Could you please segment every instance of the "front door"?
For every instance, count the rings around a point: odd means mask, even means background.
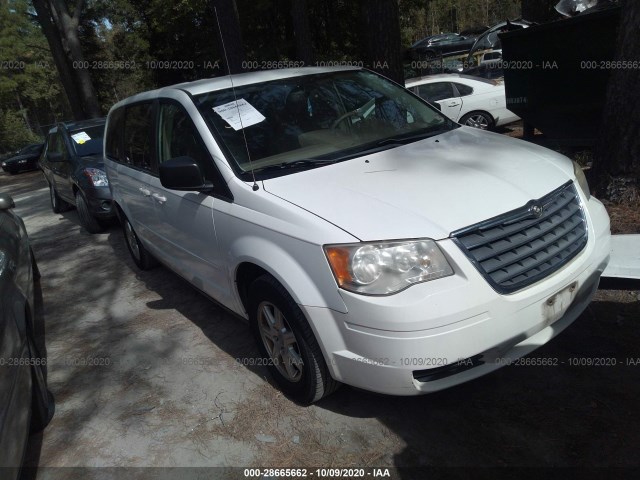
[[[227,274],[220,255],[215,226],[215,217],[219,211],[228,209],[228,203],[207,193],[170,190],[162,187],[158,179],[151,196],[156,209],[155,222],[153,229],[159,242],[155,245],[161,252],[162,258],[184,277],[201,290],[220,302],[225,303],[231,292]],[[159,165],[168,160],[179,157],[190,157],[197,162],[205,178],[215,185],[219,183],[220,177],[199,133],[185,109],[177,102],[166,100],[160,102],[158,114],[157,156]]]

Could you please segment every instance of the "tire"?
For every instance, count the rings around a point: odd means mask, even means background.
[[[484,130],[493,130],[495,123],[493,117],[486,112],[476,111],[464,115],[460,120],[460,124],[477,128]]]
[[[146,249],[135,232],[132,225],[126,216],[122,212],[122,226],[126,244],[128,249],[135,264],[142,270],[148,270],[156,266],[158,262]]]
[[[49,183],[50,195],[51,206],[54,213],[61,213],[69,209],[68,203],[61,199],[54,187],[51,183]]]
[[[316,339],[303,313],[282,285],[269,275],[263,275],[254,281],[249,288],[248,304],[251,329],[271,376],[285,394],[293,400],[303,405],[309,405],[334,392],[341,384],[331,377]],[[281,349],[276,348],[282,342]],[[283,349],[288,345],[288,350]]]
[[[99,220],[92,216],[85,198],[81,191],[77,191],[75,197],[76,208],[77,210],[81,225],[85,229],[92,234],[104,232],[104,227]]]
[[[36,282],[40,280],[41,279],[41,275],[35,256],[31,247],[30,248],[29,246],[32,265],[32,273],[34,282]]]
[[[45,365],[34,365],[31,367],[32,383],[32,391],[31,414],[30,433],[35,433],[41,431],[48,425],[55,413],[55,405],[54,398],[47,386],[47,373]],[[29,348],[32,359],[41,358],[32,338],[29,338]]]

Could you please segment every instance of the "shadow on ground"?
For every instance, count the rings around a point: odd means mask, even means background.
[[[411,398],[377,395],[344,386],[333,395],[306,409],[280,398],[262,380],[266,372],[262,367],[241,365],[233,360],[251,357],[257,353],[248,326],[207,299],[180,278],[162,267],[146,272],[138,271],[131,260],[120,230],[116,225],[99,235],[90,235],[80,229],[73,211],[62,216],[46,213],[48,194],[45,190],[32,199],[28,228],[41,269],[50,364],[50,385],[58,404],[57,414],[44,436],[32,436],[26,465],[53,464],[61,458],[93,466],[96,457],[105,465],[152,464],[193,443],[191,433],[154,438],[150,450],[137,452],[137,443],[174,427],[181,432],[200,432],[198,448],[210,456],[211,441],[237,442],[241,449],[257,453],[259,461],[301,466],[300,462],[332,456],[333,466],[462,467],[547,466],[637,466],[640,422],[637,400],[640,396],[640,303],[637,292],[602,292],[581,317],[559,337],[530,356],[552,365],[507,367],[475,381],[436,394]],[[187,392],[181,397],[170,386],[178,375],[193,376],[193,384],[213,383],[207,395]],[[237,399],[219,407],[214,393],[232,389],[270,393],[264,398]],[[196,346],[208,356],[201,371],[175,364],[193,353]],[[276,445],[256,443],[255,435],[268,427],[284,432]],[[11,192],[29,193],[42,182],[35,172],[30,180],[11,185]],[[208,412],[207,423],[215,418],[208,409],[219,410],[220,424],[192,423],[201,410]],[[341,444],[333,440],[354,427],[363,428],[358,439]],[[87,357],[110,360],[110,368],[78,364]],[[232,464],[241,460],[206,456],[208,464]],[[321,433],[307,444],[305,422]],[[295,432],[301,432],[300,444],[287,442]],[[406,470],[402,478],[421,478]],[[353,464],[344,465],[346,449]],[[120,436],[127,452],[116,445]],[[333,441],[335,450],[321,450]],[[270,423],[274,416],[282,416],[281,422]]]

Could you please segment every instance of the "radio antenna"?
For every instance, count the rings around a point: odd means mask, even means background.
[[[259,187],[256,181],[255,174],[254,172],[250,153],[244,127],[236,93],[232,76],[231,67],[228,58],[225,44],[218,16],[217,7],[214,6],[214,10],[221,41],[223,53],[225,58],[225,62],[227,67],[232,90],[242,132],[245,147],[250,166],[251,174],[253,179],[253,183],[252,187],[253,191],[257,191]]]

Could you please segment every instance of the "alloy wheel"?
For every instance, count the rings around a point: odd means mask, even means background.
[[[258,306],[258,324],[261,338],[272,363],[284,377],[291,382],[298,382],[302,378],[303,370],[303,360],[295,336],[284,315],[280,309],[272,303],[264,301]]]
[[[137,238],[135,233],[129,221],[127,219],[125,222],[125,230],[127,242],[134,257],[138,260],[140,260],[140,250]]]

